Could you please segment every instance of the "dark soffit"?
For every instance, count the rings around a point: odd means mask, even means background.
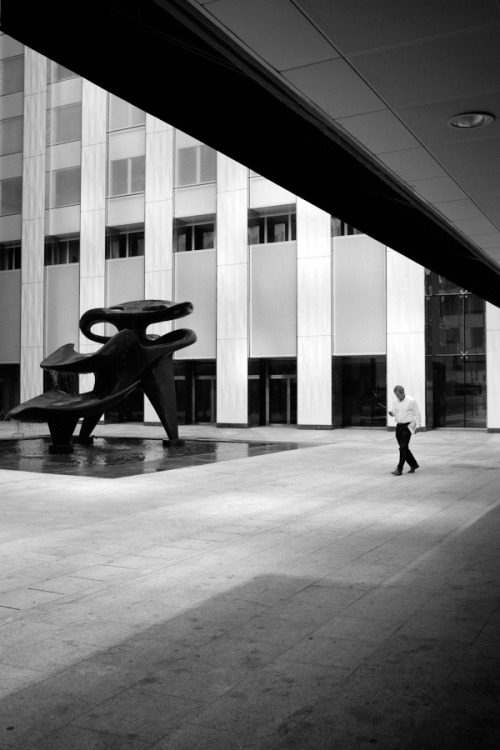
[[[409,189],[341,134],[326,117],[298,97],[190,4],[179,0],[100,0],[53,0],[36,3],[25,0],[2,0],[1,27],[5,33],[92,82],[218,150],[329,213],[349,223],[389,247],[500,307],[500,267]]]

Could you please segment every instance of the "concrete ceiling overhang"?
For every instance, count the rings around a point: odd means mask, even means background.
[[[1,0],[1,31],[116,95],[198,139],[417,262],[500,307],[500,265],[395,172],[349,131],[350,122],[330,116],[313,97],[300,94],[300,77],[292,74],[301,68],[288,65],[289,75],[284,75],[258,54],[232,30],[188,0],[55,1],[35,4],[26,0]],[[301,10],[301,0],[276,0],[276,8]],[[216,10],[220,0],[205,5]],[[263,1],[258,0],[253,10],[258,13]],[[300,39],[295,42],[295,51],[300,50]],[[229,6],[222,0],[219,7]],[[327,0],[318,4],[327,7]]]

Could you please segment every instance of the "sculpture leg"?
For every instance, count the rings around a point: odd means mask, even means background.
[[[142,388],[149,399],[166,431],[169,440],[163,442],[169,445],[183,445],[185,441],[179,440],[178,433],[177,408],[172,356],[166,355],[156,362],[147,372],[141,382]]]
[[[73,446],[71,442],[72,435],[78,421],[78,417],[65,415],[61,414],[48,420],[48,425],[52,440],[52,443],[49,447],[49,452],[54,453],[69,453],[73,452]]]
[[[74,441],[84,445],[91,445],[93,442],[93,437],[91,434],[101,417],[103,413],[100,413],[94,416],[84,417],[78,436],[74,437]]]

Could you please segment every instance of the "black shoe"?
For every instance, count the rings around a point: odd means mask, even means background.
[[[398,469],[395,470],[390,473],[396,476],[400,476],[402,475],[402,471]]]
[[[414,473],[419,467],[419,466],[417,463],[415,466],[411,467],[408,473]]]

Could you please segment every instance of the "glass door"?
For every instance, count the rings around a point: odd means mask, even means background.
[[[464,290],[449,292],[445,284],[440,284],[440,293],[426,296],[426,359],[427,381],[427,424],[434,427],[486,427],[486,365],[485,342],[485,306],[483,300]]]

